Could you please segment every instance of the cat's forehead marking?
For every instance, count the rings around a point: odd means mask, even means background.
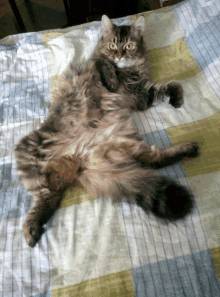
[[[121,43],[125,44],[129,42],[130,42],[130,38],[125,38],[122,40],[120,39],[116,36],[114,36],[111,40],[111,42],[117,44],[119,40],[119,43]]]
[[[117,38],[117,42],[123,43],[127,43],[128,41],[128,40],[130,33],[130,28],[131,30],[130,26],[117,26],[119,27],[115,27],[115,32],[114,32]]]
[[[114,36],[111,41],[111,42],[116,44],[117,42],[117,36]]]

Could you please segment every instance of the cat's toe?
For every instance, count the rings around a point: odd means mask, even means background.
[[[41,236],[44,232],[44,230],[42,226],[37,222],[32,220],[26,220],[23,226],[23,233],[27,243],[30,247],[34,247],[41,237]]]
[[[183,89],[180,83],[173,81],[169,83],[168,82],[167,91],[167,95],[171,97],[170,98],[169,104],[176,108],[180,108],[183,105],[184,101],[183,95],[184,93]]]

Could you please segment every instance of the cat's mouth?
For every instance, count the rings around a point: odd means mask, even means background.
[[[120,59],[116,57],[114,60],[114,61],[118,68],[123,68],[132,66],[135,62],[134,60],[125,60],[123,57]]]

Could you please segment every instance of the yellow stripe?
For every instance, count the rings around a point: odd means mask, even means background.
[[[150,69],[151,77],[154,81],[159,82],[167,82],[173,79],[181,80],[192,77],[201,71],[187,44],[184,39],[185,38],[180,38],[175,42],[171,45],[159,48],[155,48],[149,51],[148,58],[149,61],[152,65]]]
[[[220,247],[218,247],[216,248],[211,249],[213,259],[216,270],[217,275],[220,281]]]
[[[53,102],[53,99],[54,93],[55,95],[58,88],[59,81],[59,77],[57,75],[55,76],[50,77],[50,89],[49,96],[50,102]]]
[[[97,199],[97,197],[89,195],[86,190],[83,189],[78,187],[76,187],[72,189],[68,189],[65,194],[64,198],[61,203],[61,206],[59,207],[63,208],[76,204],[80,204],[87,201],[91,201]]]
[[[131,270],[126,270],[120,272],[111,274],[97,278],[85,281],[81,283],[74,285],[52,290],[52,297],[71,297],[75,296],[80,297],[107,297],[111,296],[118,297],[135,297],[135,295],[132,281]]]
[[[49,41],[60,36],[64,34],[65,33],[59,32],[51,32],[47,33],[42,33],[41,35],[43,44],[45,44]]]
[[[200,146],[201,152],[201,156],[193,160],[186,160],[182,161],[183,167],[186,172],[188,176],[193,176],[220,171],[220,117],[220,113],[217,113],[212,116],[204,120],[201,120],[194,123],[189,123],[180,125],[173,127],[167,128],[167,131],[170,137],[173,144],[179,144],[190,141],[196,141]]]

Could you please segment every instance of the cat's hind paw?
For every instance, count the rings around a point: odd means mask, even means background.
[[[199,146],[197,142],[188,142],[190,143],[185,143],[184,146],[185,146],[186,156],[190,158],[195,158],[199,156],[200,156],[200,150]]]
[[[37,222],[33,220],[27,219],[24,224],[23,227],[23,233],[27,243],[30,247],[34,247],[38,241],[39,241],[41,237],[44,232],[44,228]]]

